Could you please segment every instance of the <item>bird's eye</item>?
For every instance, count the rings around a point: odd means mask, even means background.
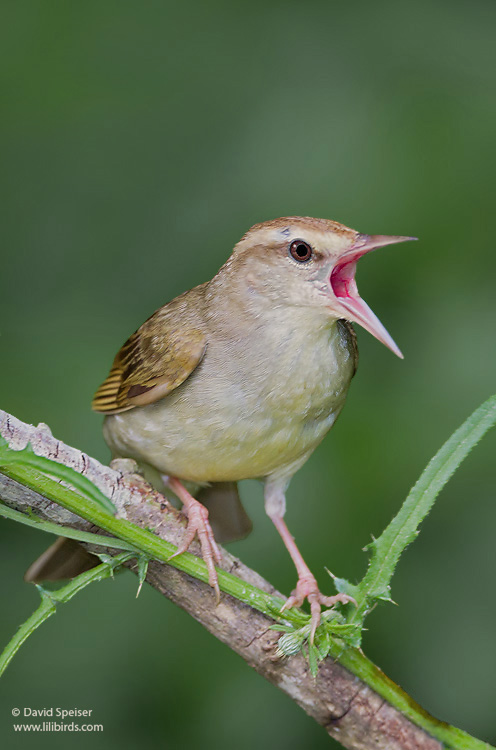
[[[289,248],[289,252],[293,259],[300,263],[306,262],[310,260],[312,256],[312,249],[309,244],[301,240],[295,240],[290,244]]]

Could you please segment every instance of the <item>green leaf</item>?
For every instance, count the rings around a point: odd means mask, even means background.
[[[137,591],[136,598],[139,596],[142,586],[146,579],[150,558],[145,555],[140,555],[137,560],[138,572],[138,576],[139,582]]]
[[[482,437],[496,422],[496,396],[493,396],[478,408],[455,432],[431,460],[404,502],[400,510],[378,539],[372,541],[368,546],[371,556],[367,572],[362,581],[355,587],[342,579],[334,579],[338,591],[349,593],[357,600],[357,608],[351,612],[348,621],[362,624],[364,618],[371,610],[377,600],[390,601],[390,584],[395,568],[402,553],[418,534],[418,527],[432,507],[439,493],[460,464]]]
[[[16,521],[20,523],[54,535],[61,536],[78,541],[85,542],[100,546],[131,551],[139,554],[139,550],[131,544],[122,540],[113,537],[87,532],[77,530],[70,527],[61,526],[56,523],[43,520],[33,512],[31,508],[28,508],[25,513],[13,509],[7,506],[0,501],[0,517],[4,517]]]
[[[0,434],[0,467],[8,470],[9,466],[19,465],[39,470],[46,476],[55,478],[68,484],[79,492],[85,498],[91,500],[108,513],[115,515],[116,509],[112,502],[86,477],[68,466],[38,455],[34,451],[30,442],[24,449],[18,450],[11,449],[5,439]]]
[[[328,656],[331,646],[331,641],[329,631],[326,629],[321,629],[315,636],[315,646],[318,653],[319,661],[324,659]]]
[[[340,578],[327,571],[332,578],[335,587],[338,593],[344,593],[356,599],[359,591],[357,586],[352,584],[347,580],[343,578]]]
[[[308,650],[308,657],[309,667],[312,677],[316,678],[318,671],[318,662],[319,662],[317,649],[315,645],[309,642],[307,643]]]

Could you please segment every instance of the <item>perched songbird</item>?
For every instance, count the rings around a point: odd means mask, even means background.
[[[284,521],[286,491],[290,481],[331,428],[345,402],[346,393],[357,366],[357,344],[351,321],[357,322],[400,357],[401,352],[373,312],[359,296],[355,280],[356,263],[361,256],[378,247],[415,238],[361,234],[334,221],[302,217],[287,217],[254,225],[236,245],[230,258],[210,281],[180,295],[153,314],[125,343],[115,358],[110,374],[95,394],[92,409],[105,414],[104,436],[115,457],[129,457],[158,471],[183,504],[188,521],[185,539],[176,554],[184,552],[197,534],[212,586],[219,592],[215,566],[219,553],[202,497],[215,506],[221,533],[223,511],[230,526],[239,527],[226,535],[242,535],[247,529],[246,517],[233,509],[237,480],[256,478],[264,480],[266,509],[297,567],[297,586],[283,608],[309,601],[312,615],[312,638],[320,619],[321,606],[351,601],[346,595],[323,596]]]

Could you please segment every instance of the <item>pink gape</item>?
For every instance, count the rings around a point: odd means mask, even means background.
[[[402,353],[384,326],[366,303],[359,295],[355,279],[356,263],[362,256],[377,248],[392,244],[408,241],[417,239],[413,237],[378,235],[360,235],[355,245],[342,255],[339,261],[333,268],[330,279],[330,286],[344,309],[352,313],[352,319],[358,323],[399,357],[403,358]]]

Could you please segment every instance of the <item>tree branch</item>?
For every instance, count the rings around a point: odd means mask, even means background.
[[[321,664],[316,679],[311,676],[307,661],[302,654],[287,658],[276,658],[275,650],[278,634],[270,628],[274,620],[232,596],[224,593],[218,606],[208,585],[171,565],[153,561],[148,566],[147,582],[191,615],[216,637],[237,653],[263,677],[281,689],[345,747],[360,750],[439,750],[443,747],[475,749],[489,746],[429,716],[395,685],[357,649],[347,649],[339,659],[328,658]],[[113,462],[112,469],[54,438],[46,425],[30,426],[0,410],[0,433],[13,450],[22,450],[30,443],[35,453],[72,468],[86,477],[113,502],[117,509],[117,517],[149,531],[177,547],[186,527],[182,515],[138,475],[128,472],[135,463],[125,460]],[[0,498],[7,506],[23,512],[34,511],[39,518],[83,531],[102,531],[90,520],[82,518],[8,475],[0,473]],[[266,580],[222,549],[222,562],[219,568],[271,595],[282,597]],[[109,554],[116,555],[119,551],[108,549]]]

